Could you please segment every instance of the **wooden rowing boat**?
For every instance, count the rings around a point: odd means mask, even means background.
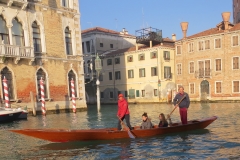
[[[81,130],[59,129],[29,129],[9,130],[9,131],[25,135],[30,136],[41,139],[46,140],[53,142],[58,142],[79,141],[100,140],[118,139],[125,138],[129,138],[128,132],[126,131],[118,131],[117,128],[108,128],[104,129],[97,129]],[[166,134],[189,131],[199,129],[204,129],[210,124],[218,118],[215,116],[212,117],[199,120],[194,120],[188,121],[188,124],[183,125],[180,123],[173,123],[171,127],[160,128],[159,129],[157,125],[150,129],[142,129],[141,130],[139,126],[134,127],[134,128],[131,132],[136,138],[143,137],[153,136],[165,134]]]

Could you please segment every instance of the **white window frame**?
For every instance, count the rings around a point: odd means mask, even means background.
[[[215,72],[222,72],[223,67],[222,64],[222,59],[220,58],[215,58]],[[220,59],[221,61],[221,70],[217,71],[216,68],[217,70],[216,65],[216,60],[217,60]]]
[[[177,67],[176,65],[177,71],[176,70],[177,75],[181,75],[182,75],[182,67],[182,63],[177,63]],[[180,70],[181,68],[181,73],[179,74],[178,71],[178,65],[180,65],[181,66]]]
[[[222,81],[215,81],[215,94],[222,94],[223,92],[222,93],[223,88],[222,90],[222,83],[223,85]],[[219,93],[217,93],[217,87],[216,89],[217,85],[216,86],[217,82],[220,82],[221,84],[221,92]]]
[[[240,57],[238,56],[233,56],[232,59],[232,70],[239,70],[240,68],[240,63],[239,65],[240,59]],[[234,68],[233,64],[233,60],[234,58],[238,58],[238,69],[234,69],[233,66]]]
[[[196,94],[195,93],[195,83],[189,83],[189,94]],[[190,88],[191,84],[193,84],[194,88],[194,92],[192,93],[191,92],[191,86]]]
[[[188,52],[190,53],[194,52],[194,42],[190,42],[188,45]],[[191,51],[191,49],[192,49],[192,50]]]
[[[222,38],[220,36],[219,38],[215,38],[214,41],[214,49],[221,49],[222,47]],[[216,48],[215,40],[217,39],[220,39],[221,45],[221,47],[220,48]]]
[[[211,47],[211,43],[210,39],[206,39],[205,41],[204,39],[204,50],[209,50]],[[209,48],[206,48],[206,41],[209,41]]]
[[[205,49],[205,42],[204,44],[205,41],[204,40],[200,40],[199,42],[198,40],[198,51],[204,51]],[[199,49],[199,45],[200,41],[202,44],[202,50]]]
[[[240,80],[232,80],[232,93],[240,93]],[[239,92],[234,92],[234,81],[238,81],[239,83]]]
[[[195,72],[194,73],[195,69],[195,65],[194,61],[190,61],[189,64],[189,74],[194,74]],[[194,66],[193,70],[193,73],[190,72],[190,63],[193,62],[193,68]]]
[[[238,47],[239,45],[239,35],[232,35],[231,38],[231,46],[234,47]],[[236,36],[238,37],[238,44],[234,46],[233,43],[233,37]]]

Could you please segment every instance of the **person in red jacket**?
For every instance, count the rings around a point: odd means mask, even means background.
[[[130,130],[132,129],[131,125],[130,124],[130,114],[128,106],[128,102],[124,99],[123,94],[119,94],[118,97],[119,98],[118,103],[118,109],[117,116],[123,121],[125,118],[126,123]],[[121,122],[119,119],[118,124],[118,130],[121,130]]]

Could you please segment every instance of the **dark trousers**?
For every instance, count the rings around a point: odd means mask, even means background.
[[[131,115],[127,114],[121,119],[123,121],[125,118],[126,124],[124,125],[127,125],[131,131],[132,128],[130,124],[130,116]],[[122,126],[121,128],[121,122],[119,119],[118,124],[118,130],[121,130]]]
[[[181,120],[182,124],[187,124],[187,108],[179,108],[180,116],[181,116]]]

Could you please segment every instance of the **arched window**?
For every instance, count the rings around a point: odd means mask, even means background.
[[[70,72],[69,70],[68,77],[69,91],[69,95],[70,93],[69,97],[72,97],[71,80],[75,81],[74,82],[74,87],[75,93],[75,97],[77,97],[77,92],[76,87],[77,89],[76,83],[77,85],[76,81],[76,77],[75,73],[71,70]]]
[[[44,69],[39,69],[37,72],[37,79],[38,93],[38,99],[41,99],[41,93],[40,82],[41,78],[42,78],[44,86],[44,97],[47,98],[48,98],[47,85],[47,80],[46,73],[42,70]]]
[[[34,48],[34,52],[41,52],[42,51],[41,48],[41,40],[40,33],[40,29],[36,22],[33,22],[32,26],[33,34],[33,40]]]
[[[7,26],[6,28],[6,23],[2,16],[0,16],[0,39],[1,41],[4,40],[4,44],[9,44],[9,34]]]
[[[15,99],[14,94],[13,78],[12,73],[7,67],[6,67],[2,69],[1,74],[1,79],[2,81],[4,77],[7,79],[8,91],[9,99],[12,100],[10,99]],[[3,81],[2,82],[2,88],[3,98],[5,101],[4,92]]]
[[[22,24],[19,22],[18,22],[16,18],[14,20],[13,18],[12,25],[13,23],[12,29],[13,45],[25,46],[24,45],[24,35],[22,27]]]
[[[67,55],[72,55],[72,44],[71,37],[71,33],[68,27],[66,27],[65,32],[65,36],[66,50]]]

